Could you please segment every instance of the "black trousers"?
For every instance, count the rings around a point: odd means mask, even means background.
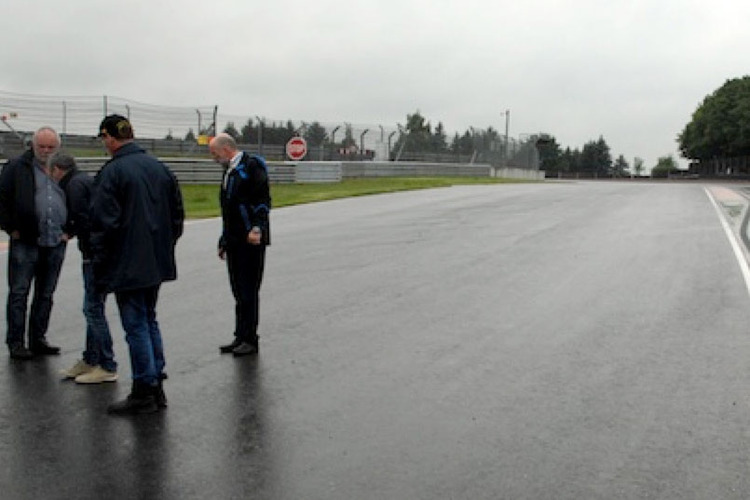
[[[265,262],[266,245],[251,245],[247,243],[229,245],[226,249],[226,255],[229,278],[232,292],[236,302],[235,309],[236,321],[234,334],[238,340],[256,345],[258,341],[257,329],[259,318],[259,293],[262,281]]]

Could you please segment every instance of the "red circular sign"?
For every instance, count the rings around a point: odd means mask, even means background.
[[[286,153],[289,159],[297,161],[302,160],[305,156],[307,152],[307,145],[305,139],[301,137],[293,137],[287,142],[286,147]]]

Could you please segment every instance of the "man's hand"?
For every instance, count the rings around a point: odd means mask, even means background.
[[[247,234],[247,242],[252,245],[260,245],[262,233],[259,227],[253,227],[251,231]]]

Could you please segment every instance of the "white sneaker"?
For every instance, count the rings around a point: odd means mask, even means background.
[[[61,370],[60,373],[67,379],[73,379],[81,375],[92,371],[95,367],[86,363],[85,361],[79,360],[70,368],[66,370]]]
[[[98,366],[97,366],[88,372],[75,377],[75,382],[81,384],[97,384],[105,382],[113,382],[117,381],[118,377],[117,373],[108,371]]]

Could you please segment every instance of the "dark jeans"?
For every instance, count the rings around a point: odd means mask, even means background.
[[[152,386],[157,385],[161,378],[165,364],[162,338],[156,318],[156,305],[158,297],[159,286],[147,288],[115,292],[116,299],[119,309],[123,328],[126,333],[126,340],[129,346],[131,369],[133,381]]]
[[[87,322],[86,335],[86,348],[83,354],[83,361],[92,366],[99,366],[108,371],[113,372],[117,370],[117,364],[114,359],[113,344],[111,334],[105,314],[106,294],[97,292],[94,281],[92,261],[84,260],[82,266],[84,290],[83,312]]]
[[[55,247],[42,247],[11,239],[8,263],[8,280],[9,290],[6,313],[8,325],[6,343],[11,347],[24,345],[25,335],[28,297],[33,281],[34,290],[29,317],[28,339],[30,348],[39,342],[44,341],[47,332],[54,294],[65,255],[66,244],[62,243]]]
[[[257,345],[258,340],[257,329],[259,321],[259,294],[263,276],[265,261],[265,245],[252,245],[244,243],[227,246],[226,252],[227,264],[231,289],[236,302],[235,309],[236,322],[235,329],[235,336],[239,340]]]

